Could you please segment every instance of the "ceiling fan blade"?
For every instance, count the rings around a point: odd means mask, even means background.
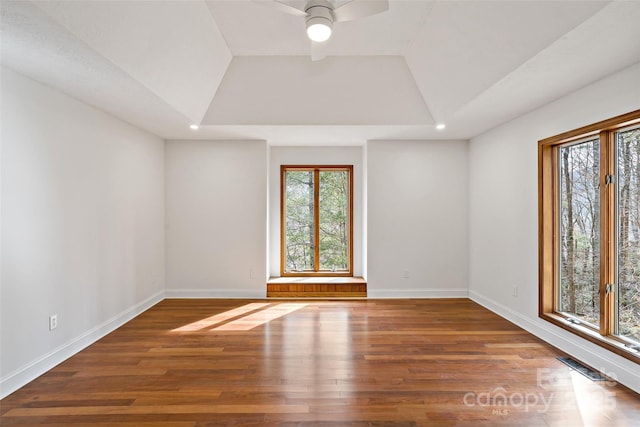
[[[278,0],[253,0],[253,2],[270,7],[274,8],[284,13],[295,16],[299,16],[303,17],[308,14],[303,10],[301,10],[288,4]]]
[[[324,59],[326,56],[326,52],[325,47],[326,47],[328,43],[327,41],[323,42],[322,43],[318,42],[311,41],[311,60],[314,61],[318,61]]]
[[[377,14],[388,10],[389,6],[388,0],[353,0],[333,10],[334,17],[336,22],[349,21]]]

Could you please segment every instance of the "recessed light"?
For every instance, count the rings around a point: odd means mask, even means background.
[[[190,129],[194,130],[198,130],[199,128],[200,127],[196,124],[192,124],[191,126],[190,124]]]
[[[441,130],[445,129],[446,125],[442,123],[438,124],[437,123],[436,128],[437,130]]]

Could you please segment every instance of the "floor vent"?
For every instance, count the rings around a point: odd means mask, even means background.
[[[607,378],[603,376],[598,372],[592,369],[585,366],[579,362],[571,358],[565,357],[557,357],[557,359],[571,368],[593,381],[607,381]]]

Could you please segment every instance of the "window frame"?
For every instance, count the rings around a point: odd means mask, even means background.
[[[615,292],[607,292],[606,284],[616,284],[617,219],[616,200],[617,182],[607,185],[606,180],[607,175],[616,175],[616,166],[615,133],[623,129],[640,124],[640,110],[631,112],[538,141],[538,191],[539,245],[539,317],[630,360],[640,364],[640,352],[631,348],[638,343],[615,334]],[[593,137],[598,137],[600,141],[600,168],[599,172],[600,210],[600,278],[598,287],[600,296],[600,324],[598,329],[586,324],[575,324],[570,322],[571,316],[559,312],[558,294],[560,261],[559,252],[560,226],[559,221],[559,179],[558,150],[562,147]]]
[[[353,165],[281,165],[280,170],[280,273],[281,277],[353,277],[353,192]],[[349,193],[348,208],[348,231],[349,235],[348,242],[348,269],[336,271],[326,270],[320,270],[319,257],[319,227],[314,226],[315,242],[314,271],[286,271],[286,220],[285,215],[286,197],[286,171],[302,171],[314,171],[314,225],[319,224],[319,189],[320,183],[319,176],[320,172],[343,171],[347,172],[348,176],[348,189]]]

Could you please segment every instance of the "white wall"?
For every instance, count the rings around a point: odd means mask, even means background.
[[[368,296],[373,297],[401,298],[406,297],[467,297],[468,279],[468,144],[463,141],[371,141],[367,143],[368,253]],[[407,269],[409,277],[404,277]]]
[[[363,177],[363,151],[361,146],[321,147],[307,147],[271,146],[269,156],[269,273],[271,277],[280,277],[280,165],[353,165],[353,235],[353,268],[354,276],[363,276]]]
[[[1,333],[0,396],[8,394],[161,299],[164,286],[164,152],[163,141],[115,118],[7,69],[2,68],[2,234]],[[58,328],[48,331],[48,317],[53,314],[58,314]]]
[[[263,141],[167,141],[166,146],[166,276],[167,297],[247,297],[260,298],[266,296],[266,238],[267,144]]]
[[[640,108],[640,64],[638,64],[473,139],[470,144],[470,292],[471,298],[588,364],[616,375],[624,384],[640,392],[640,371],[636,364],[577,337],[538,318],[538,242],[537,141],[548,137]],[[512,286],[518,286],[518,297],[512,297]]]

